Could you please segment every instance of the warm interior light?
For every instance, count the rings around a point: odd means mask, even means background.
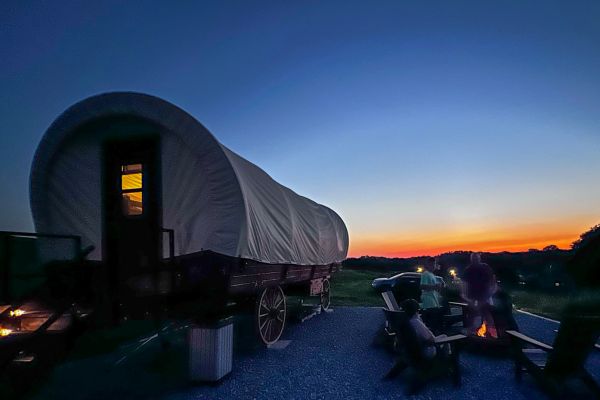
[[[143,196],[142,192],[143,182],[143,168],[142,164],[129,164],[121,166],[121,186],[123,206],[123,213],[128,216],[142,215],[143,211]]]
[[[142,192],[132,192],[128,193],[122,193],[123,203],[123,210],[126,215],[138,215],[142,214],[143,210]]]
[[[9,312],[9,316],[12,317],[19,317],[26,313],[25,312],[25,311],[21,309],[15,309],[17,310],[12,310]]]
[[[449,273],[454,279],[457,275],[457,273],[455,269],[451,269],[450,268]]]
[[[424,268],[420,266],[418,267],[417,268],[416,272],[421,273],[424,271]]]
[[[138,189],[142,188],[142,174],[141,172],[139,173],[130,173],[122,175],[122,190],[134,189]]]
[[[141,208],[142,204],[142,192],[131,192],[129,193],[124,193],[123,196],[127,198],[130,203],[135,206]]]
[[[125,173],[130,173],[141,172],[142,168],[142,164],[137,163],[139,164],[133,164],[123,165],[121,169],[122,172]]]
[[[11,334],[12,332],[12,330],[7,328],[0,328],[0,337],[5,337]]]

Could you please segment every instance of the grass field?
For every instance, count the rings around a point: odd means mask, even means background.
[[[383,273],[365,270],[352,270],[346,269],[334,275],[334,279],[332,282],[332,304],[340,306],[384,306],[383,301],[380,296],[372,289],[371,284],[373,279],[381,277],[392,276],[398,272]],[[552,318],[559,319],[562,310],[572,297],[564,293],[558,294],[550,294],[538,291],[530,292],[521,289],[513,290],[507,288],[507,291],[511,294],[515,308]]]
[[[373,279],[385,276],[392,276],[393,274],[383,275],[378,272],[363,270],[354,270],[344,269],[334,275],[332,282],[332,301],[333,305],[344,306],[382,306],[383,302],[380,295],[370,286]]]
[[[514,305],[519,309],[540,315],[555,319],[560,319],[562,310],[570,302],[570,296],[563,294],[550,295],[545,293],[535,292],[528,292],[524,290],[514,290],[510,292]]]

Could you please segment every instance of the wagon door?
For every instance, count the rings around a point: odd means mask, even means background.
[[[104,147],[104,196],[103,257],[108,269],[109,289],[113,307],[113,317],[117,318],[120,314],[119,305],[139,295],[153,290],[153,274],[159,264],[162,252],[161,229],[161,193],[159,160],[159,142],[155,139],[107,143]]]

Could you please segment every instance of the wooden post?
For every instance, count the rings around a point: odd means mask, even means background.
[[[7,303],[5,304],[10,304],[11,299],[10,296],[10,286],[9,282],[10,276],[10,242],[11,236],[7,234],[3,236],[4,252],[4,256],[2,262],[2,283],[1,290],[2,288],[1,297],[1,301]]]

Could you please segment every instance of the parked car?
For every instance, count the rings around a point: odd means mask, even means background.
[[[387,291],[392,291],[397,301],[400,302],[406,299],[412,298],[420,302],[421,292],[420,286],[421,272],[404,272],[388,278],[376,278],[372,283],[372,287],[380,293]],[[436,277],[445,289],[443,290],[448,290],[445,281],[440,277]]]
[[[420,300],[421,292],[420,285],[421,273],[417,272],[404,272],[388,278],[376,278],[372,283],[373,288],[380,293],[387,291],[392,291],[398,303],[406,299],[412,298],[418,301]]]

